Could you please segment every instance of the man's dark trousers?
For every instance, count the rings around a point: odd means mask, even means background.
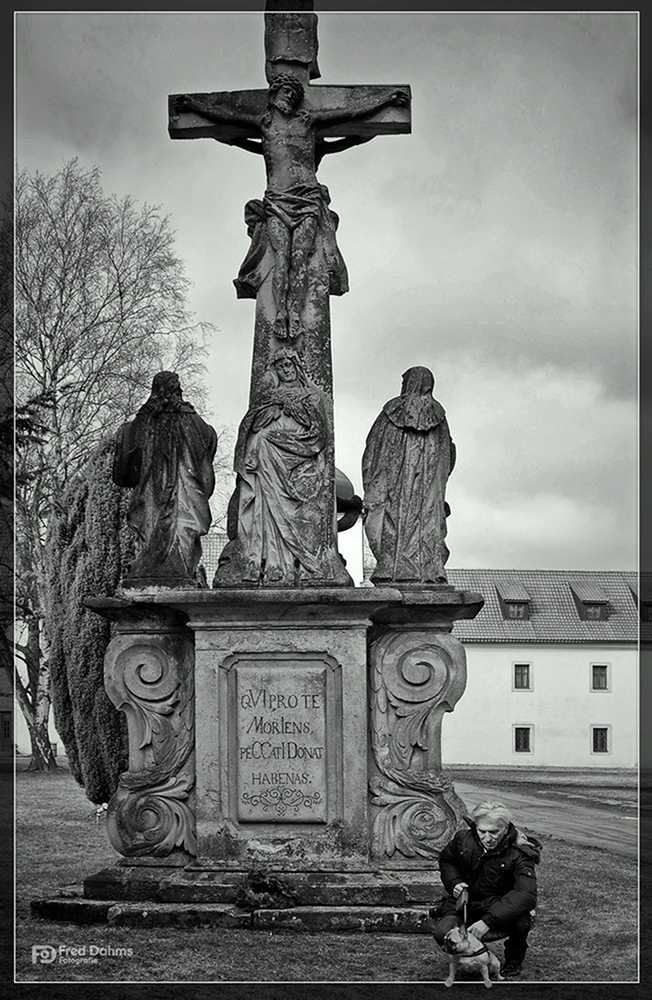
[[[528,948],[527,937],[532,925],[531,913],[523,913],[511,923],[494,927],[484,936],[483,941],[487,942],[497,938],[507,936],[504,947],[505,962],[521,966]],[[443,945],[445,934],[454,927],[460,925],[463,919],[463,909],[456,910],[457,902],[451,897],[447,897],[441,905],[441,916],[435,925],[433,935],[439,946]],[[467,907],[467,919],[466,926],[469,927],[475,922],[482,919],[488,909],[469,903]]]

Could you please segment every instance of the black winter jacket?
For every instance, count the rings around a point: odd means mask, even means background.
[[[458,832],[440,853],[439,867],[444,888],[451,894],[458,883],[465,882],[469,885],[469,905],[484,912],[482,918],[490,929],[510,923],[522,914],[531,911],[536,904],[537,888],[534,867],[540,860],[541,844],[534,838],[527,838],[510,823],[504,838],[494,850],[486,851],[477,834],[475,824],[468,820],[471,829]]]

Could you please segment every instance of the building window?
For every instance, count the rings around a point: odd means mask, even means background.
[[[591,664],[591,690],[596,691],[609,691],[609,664]]]
[[[599,604],[585,604],[586,620],[589,621],[595,621],[606,620],[606,606]]]
[[[610,753],[609,738],[609,727],[599,726],[594,726],[591,728],[592,738],[592,753]]]
[[[2,737],[3,741],[7,741],[11,740],[11,720],[7,718],[2,720]]]
[[[508,602],[506,604],[507,618],[514,620],[525,620],[529,618],[527,605],[523,602]]]
[[[527,621],[530,617],[530,596],[518,580],[511,579],[501,579],[496,581],[496,592],[501,612],[504,620],[521,621]]]
[[[590,582],[579,580],[575,580],[570,583],[570,589],[580,620],[592,622],[608,621],[608,598],[601,588]]]
[[[514,751],[517,753],[532,753],[532,726],[514,726]]]
[[[515,663],[513,666],[513,686],[514,690],[532,690],[531,664],[527,663]]]

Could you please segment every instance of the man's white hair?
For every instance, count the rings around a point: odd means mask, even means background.
[[[509,810],[501,803],[497,802],[485,801],[476,806],[472,811],[471,815],[476,825],[481,819],[486,818],[496,821],[507,827],[512,820],[512,816]]]

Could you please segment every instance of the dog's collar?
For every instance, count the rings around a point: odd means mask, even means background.
[[[466,954],[462,955],[459,952],[451,950],[447,943],[445,949],[450,955],[457,955],[461,958],[469,958],[476,957],[483,954],[488,953],[489,949],[484,945],[477,951],[470,954]]]

